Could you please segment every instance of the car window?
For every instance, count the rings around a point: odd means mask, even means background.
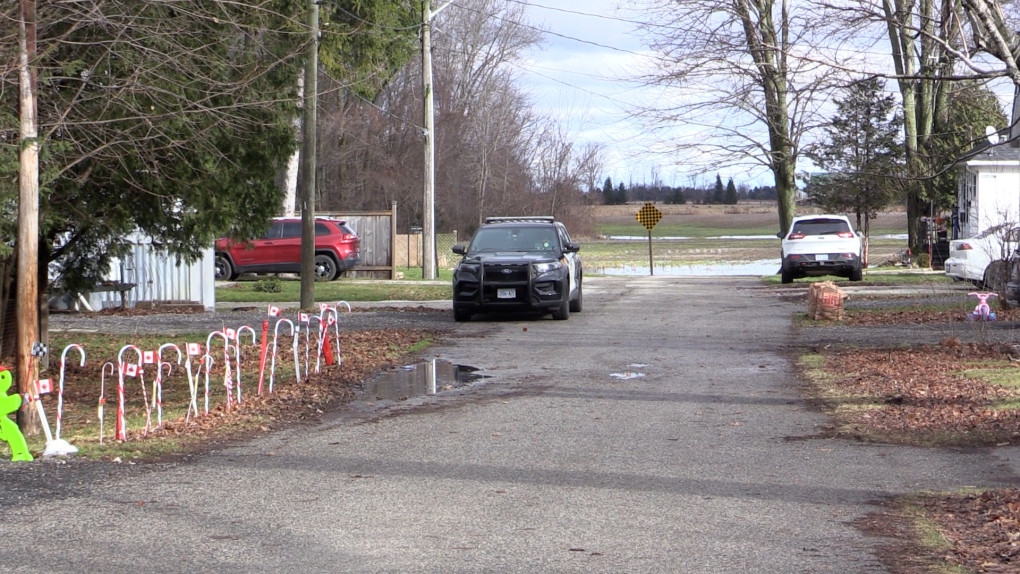
[[[842,232],[851,231],[846,221],[839,219],[813,219],[795,222],[791,233],[801,233],[805,235],[834,235]]]
[[[315,235],[320,236],[331,235],[331,230],[325,223],[316,222],[315,225]]]
[[[338,228],[342,231],[340,232],[350,235],[357,235],[353,228],[345,223],[340,223],[342,224],[338,224]]]
[[[283,223],[283,229],[282,238],[296,238],[301,237],[301,221],[287,221]]]
[[[282,230],[283,226],[282,222],[277,222],[273,221],[267,233],[261,239],[277,239],[281,237]]]

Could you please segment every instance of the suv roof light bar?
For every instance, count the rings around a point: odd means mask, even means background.
[[[498,217],[486,217],[484,221],[485,224],[494,223],[519,222],[539,222],[550,223],[554,222],[554,216],[500,216]]]

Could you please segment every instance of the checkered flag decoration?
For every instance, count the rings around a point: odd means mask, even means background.
[[[43,343],[39,342],[35,342],[32,346],[31,355],[37,357],[45,357],[48,353],[48,347]]]

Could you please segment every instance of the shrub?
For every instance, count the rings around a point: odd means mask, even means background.
[[[916,256],[916,263],[918,267],[922,268],[926,268],[930,267],[930,255],[926,253],[921,253]]]
[[[280,281],[274,278],[256,281],[252,287],[252,291],[257,292],[274,293],[278,293],[282,291],[282,287]]]

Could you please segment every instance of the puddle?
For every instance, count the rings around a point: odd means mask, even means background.
[[[489,376],[476,373],[479,369],[470,366],[455,364],[445,360],[433,359],[433,360],[400,367],[381,373],[363,384],[360,402],[383,401],[399,401],[422,396],[433,395],[437,393],[467,386],[476,381]]]

